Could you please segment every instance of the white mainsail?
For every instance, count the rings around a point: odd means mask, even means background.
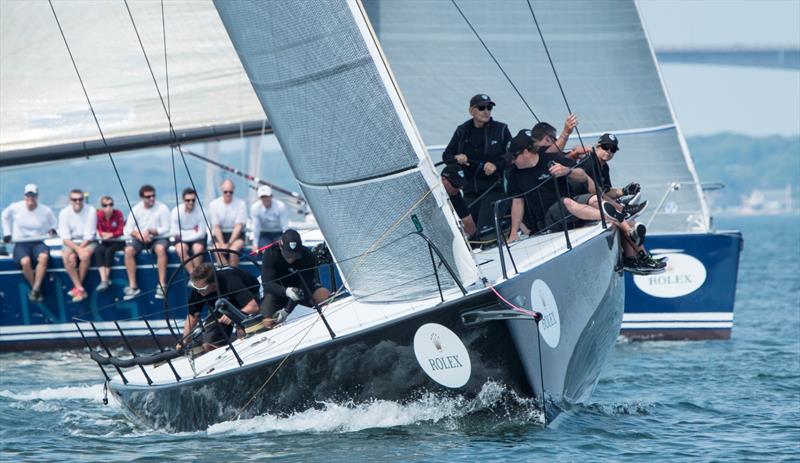
[[[416,230],[411,216],[416,216],[430,239],[436,244],[466,286],[478,280],[476,267],[434,168],[386,64],[363,11],[357,1],[330,1],[252,2],[214,2],[286,156],[337,262],[350,292],[357,297],[388,302],[435,295],[437,285],[427,244],[418,236],[408,235]],[[438,272],[444,288],[452,288],[454,283],[442,266]]]
[[[651,205],[641,220],[648,221],[673,182],[682,186],[666,197],[651,225],[653,231],[672,232],[709,229],[708,212],[691,158],[666,96],[655,59],[641,22],[635,3],[631,0],[531,0],[532,5],[572,109],[580,118],[580,129],[586,144],[593,144],[601,132],[613,132],[621,136],[621,151],[613,161],[611,173],[614,183],[621,186],[630,181],[641,182]],[[450,1],[406,0],[364,0],[365,7],[424,139],[430,145],[442,145],[448,142],[456,126],[467,117],[468,99],[476,93],[487,93],[498,103],[493,116],[509,125],[512,131],[532,127],[536,121]],[[527,3],[523,0],[455,0],[459,6],[541,120],[560,128],[567,112]]]
[[[52,160],[55,148],[97,141],[100,137],[48,2],[3,0],[0,5],[0,161],[7,163],[21,151],[32,150],[37,154],[24,156],[34,162]],[[165,141],[169,141],[169,124],[124,3],[120,1],[55,0],[53,5],[98,115],[101,126],[107,139],[133,139],[158,133],[166,134]],[[218,127],[252,121],[264,122],[265,116],[211,1],[172,1],[164,2],[169,78],[169,95],[172,124],[178,132],[190,129],[214,135]],[[167,99],[161,2],[130,1],[129,5],[163,95]]]

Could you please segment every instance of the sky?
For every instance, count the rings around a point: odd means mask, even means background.
[[[686,136],[731,132],[757,136],[800,134],[800,70],[778,70],[761,68],[670,63],[661,65],[662,74],[680,126]],[[771,47],[800,48],[800,0],[639,0],[638,5],[648,34],[655,49],[686,48],[756,48]]]

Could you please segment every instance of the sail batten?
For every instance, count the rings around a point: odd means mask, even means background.
[[[412,215],[457,272],[456,278],[467,284],[477,281],[477,271],[436,172],[358,2],[347,0],[262,3],[256,2],[214,2],[277,137],[352,295],[387,302],[429,297],[437,291],[437,275],[444,289],[455,287],[453,278],[433,266],[426,241],[413,235],[416,231]]]

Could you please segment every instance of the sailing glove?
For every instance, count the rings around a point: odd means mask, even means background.
[[[637,183],[630,183],[627,185],[622,189],[623,195],[634,195],[640,192],[640,185]]]
[[[301,289],[293,287],[290,287],[286,289],[285,293],[288,298],[296,302],[302,300],[304,295]]]
[[[283,322],[287,319],[288,315],[288,313],[285,309],[281,309],[277,311],[276,311],[273,316],[273,321],[275,324],[279,324]]]
[[[2,239],[4,243],[8,243],[11,242],[12,235],[4,235]]]

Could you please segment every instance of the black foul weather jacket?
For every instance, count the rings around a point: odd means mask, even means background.
[[[469,166],[464,166],[466,181],[464,191],[470,193],[480,193],[484,191],[501,178],[507,163],[504,156],[511,139],[511,134],[506,124],[490,119],[484,127],[478,129],[474,125],[472,118],[457,127],[442,156],[445,162],[452,162],[457,154],[465,154],[469,160]],[[486,162],[490,162],[496,166],[497,170],[493,175],[487,176],[482,168]]]

